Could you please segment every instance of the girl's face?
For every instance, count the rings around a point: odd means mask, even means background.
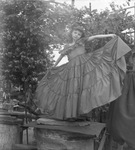
[[[73,30],[72,35],[73,41],[75,41],[79,40],[82,36],[82,32],[81,32],[78,30]]]

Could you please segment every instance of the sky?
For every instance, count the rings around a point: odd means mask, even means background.
[[[127,0],[75,0],[75,7],[77,7],[79,9],[86,6],[87,7],[89,7],[89,3],[91,3],[91,10],[97,9],[98,11],[105,10],[106,8],[110,9],[110,3],[114,2],[116,4],[120,6],[121,5],[122,7],[124,3],[125,5]],[[64,2],[68,4],[71,4],[71,0],[54,0],[57,2],[64,3]],[[130,0],[130,6],[126,6],[125,8],[135,6],[135,0]],[[61,61],[58,66],[67,62],[67,60],[68,62],[67,57],[64,57]],[[130,10],[132,14],[135,14],[135,8],[130,8],[132,9],[128,9],[129,12]],[[59,55],[58,52],[54,52],[55,54],[55,58],[54,58],[56,61]]]
[[[107,7],[108,9],[110,6],[109,7],[110,3],[114,2],[114,3],[119,5],[126,4],[126,1],[128,0],[75,0],[75,7],[79,8],[84,7],[84,6],[89,7],[89,3],[91,3],[91,9],[94,10],[92,9],[97,9],[98,11],[103,10]],[[71,4],[71,0],[54,0],[57,2],[64,3],[64,2],[68,4]],[[130,0],[130,5],[133,6],[135,2],[135,0]]]

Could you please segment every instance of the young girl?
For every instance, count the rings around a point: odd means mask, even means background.
[[[88,113],[93,109],[111,102],[118,98],[121,95],[122,83],[123,78],[126,71],[126,65],[125,60],[123,56],[131,49],[118,37],[114,34],[102,35],[97,35],[85,38],[83,30],[79,27],[72,28],[71,35],[72,41],[68,44],[65,47],[60,53],[61,54],[53,68],[49,71],[47,75],[41,80],[38,86],[36,92],[37,102],[37,107],[41,110],[42,114],[46,115],[51,118],[63,120],[72,119],[76,119],[87,116]],[[113,37],[110,41],[101,48],[93,52],[86,53],[85,46],[85,41],[90,41],[99,38],[106,38],[109,37]],[[67,55],[69,62],[61,66],[57,67],[56,66],[65,55]]]

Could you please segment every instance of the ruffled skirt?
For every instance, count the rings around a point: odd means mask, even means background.
[[[124,77],[126,69],[126,65],[125,60],[123,56],[131,50],[118,36],[110,41],[103,47],[91,53],[86,53],[78,56],[69,61],[68,63],[50,70],[47,75],[43,77],[38,86],[36,92],[37,101],[37,105],[42,111],[42,113],[52,118],[64,120],[71,118],[78,118],[86,115],[93,109],[111,102],[118,98],[121,94],[122,86],[122,81]]]

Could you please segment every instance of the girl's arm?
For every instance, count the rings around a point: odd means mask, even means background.
[[[95,35],[88,38],[88,41],[90,41],[94,39],[104,38],[111,37],[112,37],[112,38],[116,36],[116,34],[102,34],[104,35],[100,34],[102,35]]]

